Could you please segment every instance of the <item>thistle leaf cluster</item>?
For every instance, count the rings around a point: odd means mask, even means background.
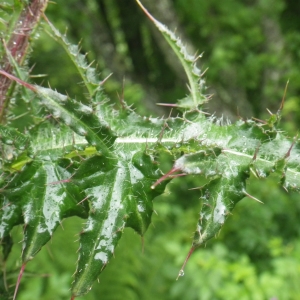
[[[61,34],[46,17],[40,26],[64,48],[81,78],[85,91],[75,99],[66,94],[59,93],[55,90],[30,83],[28,68],[5,46],[10,43],[3,43],[3,58],[9,67],[0,69],[0,83],[9,81],[12,85],[0,85],[6,98],[2,111],[3,118],[0,127],[0,147],[1,151],[0,172],[0,240],[5,241],[10,238],[10,232],[15,226],[23,224],[22,261],[24,267],[49,241],[64,219],[73,216],[85,219],[85,224],[79,235],[78,261],[72,285],[72,299],[88,292],[113,255],[125,227],[130,227],[143,237],[150,225],[154,199],[163,193],[167,184],[175,177],[192,175],[204,179],[205,184],[199,188],[201,207],[198,220],[195,225],[195,232],[187,260],[193,251],[217,235],[238,202],[246,197],[259,200],[247,193],[248,179],[252,176],[263,179],[271,176],[287,191],[300,191],[300,147],[298,137],[288,138],[279,128],[280,110],[264,121],[241,119],[233,125],[204,114],[204,106],[210,97],[205,94],[205,84],[202,71],[197,67],[199,56],[188,54],[181,40],[164,25],[158,21],[137,1],[147,17],[155,24],[177,56],[187,76],[189,90],[186,98],[174,104],[182,113],[176,117],[158,118],[140,116],[125,104],[118,110],[108,101],[102,86],[103,81],[81,52],[78,46],[70,43],[65,35]],[[33,115],[33,124],[21,133],[14,125],[8,112],[12,95],[21,96]],[[158,157],[164,152],[173,158],[173,167],[165,175],[161,170]],[[18,24],[22,15],[23,8],[14,12],[20,16],[11,25]],[[13,31],[7,31],[6,40],[12,39]],[[4,241],[2,249],[9,251]]]

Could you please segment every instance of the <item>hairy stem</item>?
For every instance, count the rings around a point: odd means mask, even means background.
[[[1,63],[2,69],[8,73],[12,73],[13,67],[9,59],[8,53],[20,66],[23,62],[28,48],[30,35],[35,27],[38,23],[43,12],[47,6],[48,0],[32,0],[22,11],[17,21],[16,21],[14,29],[10,38],[8,42],[3,41],[6,51],[6,55],[3,56]],[[8,78],[4,76],[0,76],[0,123],[3,123],[5,118],[5,111],[7,106],[9,102],[9,98],[7,95],[8,90],[10,86],[11,82]]]

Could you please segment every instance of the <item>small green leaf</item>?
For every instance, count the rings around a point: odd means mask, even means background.
[[[196,248],[202,245],[210,239],[217,236],[226,219],[230,214],[237,203],[245,197],[246,181],[249,173],[245,170],[241,170],[234,176],[228,178],[224,176],[213,180],[207,185],[203,189],[201,200],[202,200],[202,207],[200,212],[200,216],[193,241],[193,247]]]

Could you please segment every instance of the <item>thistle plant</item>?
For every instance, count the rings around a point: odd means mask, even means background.
[[[67,38],[56,29],[43,13],[48,1],[32,1],[15,2],[12,6],[0,5],[1,10],[13,11],[13,15],[2,38],[1,54],[0,87],[1,104],[0,109],[0,146],[1,150],[0,173],[0,194],[1,200],[0,223],[0,237],[6,260],[11,250],[10,233],[15,225],[23,224],[22,268],[17,283],[17,288],[26,265],[52,237],[56,229],[66,217],[78,216],[87,220],[80,233],[78,259],[70,298],[74,299],[88,292],[113,255],[125,227],[133,228],[139,235],[144,236],[151,221],[154,198],[162,194],[167,184],[175,177],[193,175],[206,183],[199,187],[201,208],[190,250],[178,275],[182,275],[184,266],[192,252],[216,236],[237,203],[246,197],[261,202],[246,191],[249,177],[261,179],[271,176],[288,192],[293,191],[300,192],[300,154],[298,137],[288,137],[279,128],[280,114],[284,104],[283,100],[277,113],[271,113],[268,120],[242,119],[232,125],[205,113],[203,107],[210,97],[205,94],[205,84],[202,71],[197,66],[200,57],[188,54],[180,39],[152,16],[138,0],[137,3],[161,33],[177,56],[186,74],[189,87],[187,97],[171,105],[180,111],[179,117],[157,118],[140,116],[123,101],[119,111],[108,101],[102,87],[104,80],[100,80],[96,70],[87,63],[78,46],[70,43]],[[76,99],[30,82],[29,66],[23,65],[28,52],[28,41],[36,26],[41,27],[64,48],[82,80],[84,87],[82,94]],[[20,131],[15,120],[18,116],[12,114],[14,97],[19,97],[28,108],[33,123],[25,130]],[[165,152],[172,158],[173,167],[164,175],[160,168],[159,156]]]

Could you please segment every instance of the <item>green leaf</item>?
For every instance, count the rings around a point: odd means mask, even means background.
[[[29,144],[29,137],[21,133],[17,130],[13,128],[11,128],[7,126],[0,125],[0,138],[1,142],[7,145],[10,145],[20,150],[24,150]]]
[[[85,198],[90,202],[90,214],[85,227],[80,235],[80,245],[78,265],[72,290],[73,296],[78,296],[87,293],[112,256],[125,226],[131,227],[140,234],[143,235],[147,229],[151,221],[152,210],[152,199],[163,191],[164,186],[160,189],[153,191],[151,186],[158,176],[159,172],[156,165],[147,154],[142,151],[137,151],[135,146],[131,147],[130,152],[123,151],[118,154],[120,158],[117,165],[114,160],[109,160],[101,156],[95,156],[85,161],[80,167],[78,171],[72,179],[80,186],[84,189],[86,194]]]
[[[189,84],[189,89],[191,94],[190,98],[193,100],[189,102],[189,96],[185,102],[179,103],[179,107],[191,109],[198,109],[198,107],[203,105],[207,100],[203,93],[204,87],[204,81],[202,78],[202,73],[198,67],[197,67],[196,63],[200,56],[190,55],[187,51],[181,40],[171,31],[163,24],[154,18],[144,7],[139,0],[136,0],[138,4],[149,18],[156,26],[162,34],[180,61],[187,76]]]
[[[72,175],[65,167],[71,163],[64,160],[56,162],[49,160],[37,160],[28,164],[23,168],[21,172],[16,173],[8,184],[4,187],[1,195],[4,206],[1,216],[2,226],[1,237],[7,235],[11,228],[24,220],[25,225],[24,232],[23,250],[22,259],[25,262],[33,258],[43,245],[48,242],[56,228],[61,222],[63,218],[75,215],[86,217],[86,204],[77,205],[81,196],[78,187],[70,182],[66,183]],[[8,220],[8,214],[10,214],[10,218]]]
[[[112,145],[116,137],[109,127],[109,124],[104,120],[99,118],[94,112],[92,108],[57,92],[50,89],[37,86],[35,86],[36,93],[41,100],[41,102],[52,114],[55,119],[60,119],[80,136],[84,136],[91,146],[95,146],[104,155],[111,157],[113,154],[109,149]]]
[[[65,35],[63,35],[55,28],[51,22],[47,18],[47,22],[51,31],[49,34],[62,45],[69,57],[73,63],[82,79],[84,84],[88,91],[90,97],[94,96],[97,91],[98,93],[101,89],[101,84],[96,73],[96,70],[89,65],[86,61],[86,56],[80,53],[80,48],[76,45],[70,43]]]
[[[226,219],[231,213],[236,204],[245,197],[246,185],[246,180],[250,174],[249,173],[249,165],[247,164],[240,166],[234,166],[230,160],[220,166],[227,169],[222,176],[209,182],[203,189],[201,198],[202,202],[202,207],[200,212],[200,216],[194,238],[192,244],[194,248],[201,246],[210,239],[216,236],[223,225]],[[224,156],[225,162],[227,160]]]
[[[36,94],[45,109],[36,112],[41,122],[29,128],[26,136],[11,127],[0,126],[0,135],[2,156],[0,182],[0,238],[9,242],[9,235],[14,226],[24,223],[23,262],[30,260],[49,240],[63,219],[75,215],[88,219],[80,235],[79,259],[72,289],[72,299],[88,292],[94,282],[110,260],[126,226],[130,227],[143,237],[151,221],[154,198],[162,193],[167,182],[177,175],[192,175],[200,179],[204,186],[200,187],[202,205],[190,253],[216,235],[238,202],[246,196],[247,179],[250,175],[259,178],[272,177],[287,190],[300,191],[300,144],[298,138],[291,139],[285,136],[276,127],[280,118],[279,114],[271,116],[268,122],[257,122],[253,120],[241,120],[232,125],[212,116],[205,119],[200,107],[207,99],[202,93],[204,84],[200,70],[196,66],[197,57],[188,55],[180,40],[162,24],[152,17],[137,1],[161,32],[181,62],[189,80],[190,94],[176,105],[184,111],[181,117],[171,118],[150,118],[139,116],[125,105],[117,112],[107,101],[100,88],[95,70],[88,65],[78,46],[74,46],[49,23],[51,34],[64,48],[76,67],[88,91],[88,97],[72,99],[51,89],[32,85],[23,81],[28,76],[12,61],[19,79],[0,69],[1,74],[19,83]],[[162,176],[157,158],[166,151],[175,163],[170,171]],[[10,249],[9,243],[4,248],[6,256]],[[20,93],[28,97],[25,91],[21,89]]]

